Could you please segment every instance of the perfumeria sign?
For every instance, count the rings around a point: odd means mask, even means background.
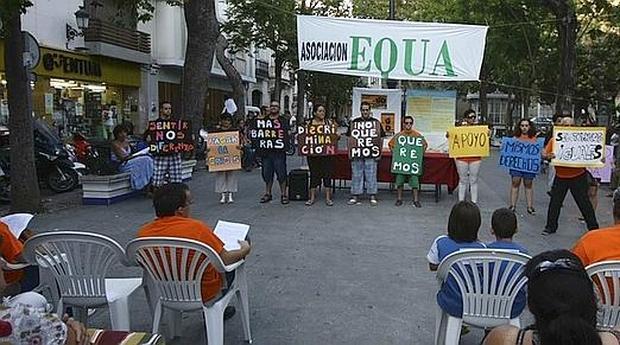
[[[478,81],[483,57],[487,30],[486,26],[374,20],[347,18],[336,18],[299,15],[297,19],[298,31],[298,54],[301,69],[339,74],[409,80],[448,81]]]

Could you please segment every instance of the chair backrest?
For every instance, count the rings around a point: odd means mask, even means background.
[[[620,261],[605,261],[586,266],[586,271],[591,278],[595,286],[595,290],[598,296],[599,302],[599,309],[597,317],[597,324],[599,328],[610,329],[620,325]]]
[[[451,277],[455,280],[461,292],[463,307],[463,321],[470,324],[481,327],[492,327],[507,323],[511,318],[512,307],[518,293],[528,280],[524,274],[524,266],[530,258],[529,256],[515,251],[491,249],[464,249],[447,256],[441,263],[437,272],[437,277],[441,285]]]
[[[105,279],[111,265],[116,262],[125,263],[125,251],[115,240],[101,234],[72,231],[57,231],[38,234],[29,239],[24,245],[24,257],[28,262],[49,268],[53,274],[59,287],[63,300],[69,303],[78,303],[82,305],[94,305],[106,303]]]
[[[167,237],[143,237],[130,241],[127,246],[127,258],[129,263],[142,266],[147,273],[158,292],[163,305],[175,309],[184,310],[202,307],[201,286],[202,277],[206,270],[208,265],[212,264],[215,269],[221,273],[225,272],[223,262],[217,253],[207,245],[198,241],[187,239]]]

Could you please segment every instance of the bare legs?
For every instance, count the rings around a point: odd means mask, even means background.
[[[510,202],[510,207],[513,211],[515,209],[518,199],[521,182],[523,182],[528,212],[532,214],[534,209],[533,206],[533,180],[527,179],[523,179],[522,177],[518,177],[514,176],[516,177],[512,177],[511,183]]]

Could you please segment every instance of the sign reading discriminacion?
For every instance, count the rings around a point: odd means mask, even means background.
[[[535,142],[527,142],[514,137],[504,137],[502,140],[500,160],[499,161],[499,165],[510,169],[528,173],[537,174],[540,172],[541,164],[541,155],[544,144],[544,139],[540,138]]]
[[[449,157],[454,158],[477,157],[486,157],[490,155],[489,134],[489,129],[485,126],[461,126],[457,127],[454,127],[449,130],[448,145]]]
[[[240,143],[239,132],[235,131],[225,132],[209,133],[206,142],[207,148],[209,149],[207,157],[207,164],[209,168],[209,172],[213,172],[235,170],[241,169],[241,152],[239,148]]]
[[[249,137],[255,149],[280,150],[284,150],[286,146],[286,142],[288,134],[287,132],[288,128],[282,121],[282,119],[273,120],[268,118],[266,119],[256,119],[251,122],[249,130]]]
[[[337,128],[335,124],[315,125],[310,124],[306,126],[298,126],[298,135],[297,139],[299,148],[299,154],[303,156],[314,156],[335,155],[336,153],[338,136],[337,132]]]
[[[379,121],[352,121],[349,140],[349,156],[351,159],[362,158],[379,158],[381,154],[382,143],[380,123]]]
[[[149,152],[158,155],[164,155],[177,153],[190,152],[194,150],[194,143],[192,139],[191,128],[189,121],[181,120],[168,120],[156,119],[158,120],[149,121],[146,139],[149,145]]]
[[[572,167],[604,167],[603,157],[605,157],[605,141],[606,129],[603,127],[558,127],[554,127],[553,136],[553,151],[555,158],[550,162],[554,165]]]
[[[301,69],[339,74],[407,80],[448,81],[478,81],[483,58],[488,27],[484,26],[422,22],[414,22],[311,16],[297,15],[297,22],[299,63]]]
[[[413,136],[397,135],[392,153],[392,159],[391,172],[396,174],[413,175],[422,175],[424,148],[424,137],[422,136],[415,137]]]

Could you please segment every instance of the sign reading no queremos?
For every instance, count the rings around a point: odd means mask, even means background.
[[[603,127],[554,127],[553,138],[553,151],[555,158],[550,162],[554,165],[572,167],[604,167],[603,157],[605,156],[605,141],[606,129]]]
[[[490,155],[489,138],[489,129],[485,126],[461,126],[459,127],[455,127],[449,130],[448,146],[449,152],[449,157],[454,158],[477,157],[486,157]]]
[[[338,136],[336,124],[314,125],[310,124],[310,125],[298,127],[298,136],[299,154],[303,156],[314,156],[335,155],[336,153]]]
[[[223,132],[209,133],[207,137],[206,144],[209,149],[207,157],[207,162],[210,172],[237,170],[241,169],[241,152],[238,147],[240,143],[239,136],[239,132],[235,131],[231,131],[229,132]]]
[[[349,156],[351,159],[364,158],[380,158],[382,143],[380,121],[352,121],[350,125],[351,127],[349,141],[348,140],[349,148]]]
[[[392,173],[408,175],[422,175],[423,162],[424,146],[425,141],[423,136],[413,136],[397,135],[392,153],[392,162],[391,171]]]
[[[337,18],[297,15],[299,64],[301,69],[339,74],[409,80],[478,81],[484,53],[486,34],[488,27],[484,26],[358,19],[354,18]]]

